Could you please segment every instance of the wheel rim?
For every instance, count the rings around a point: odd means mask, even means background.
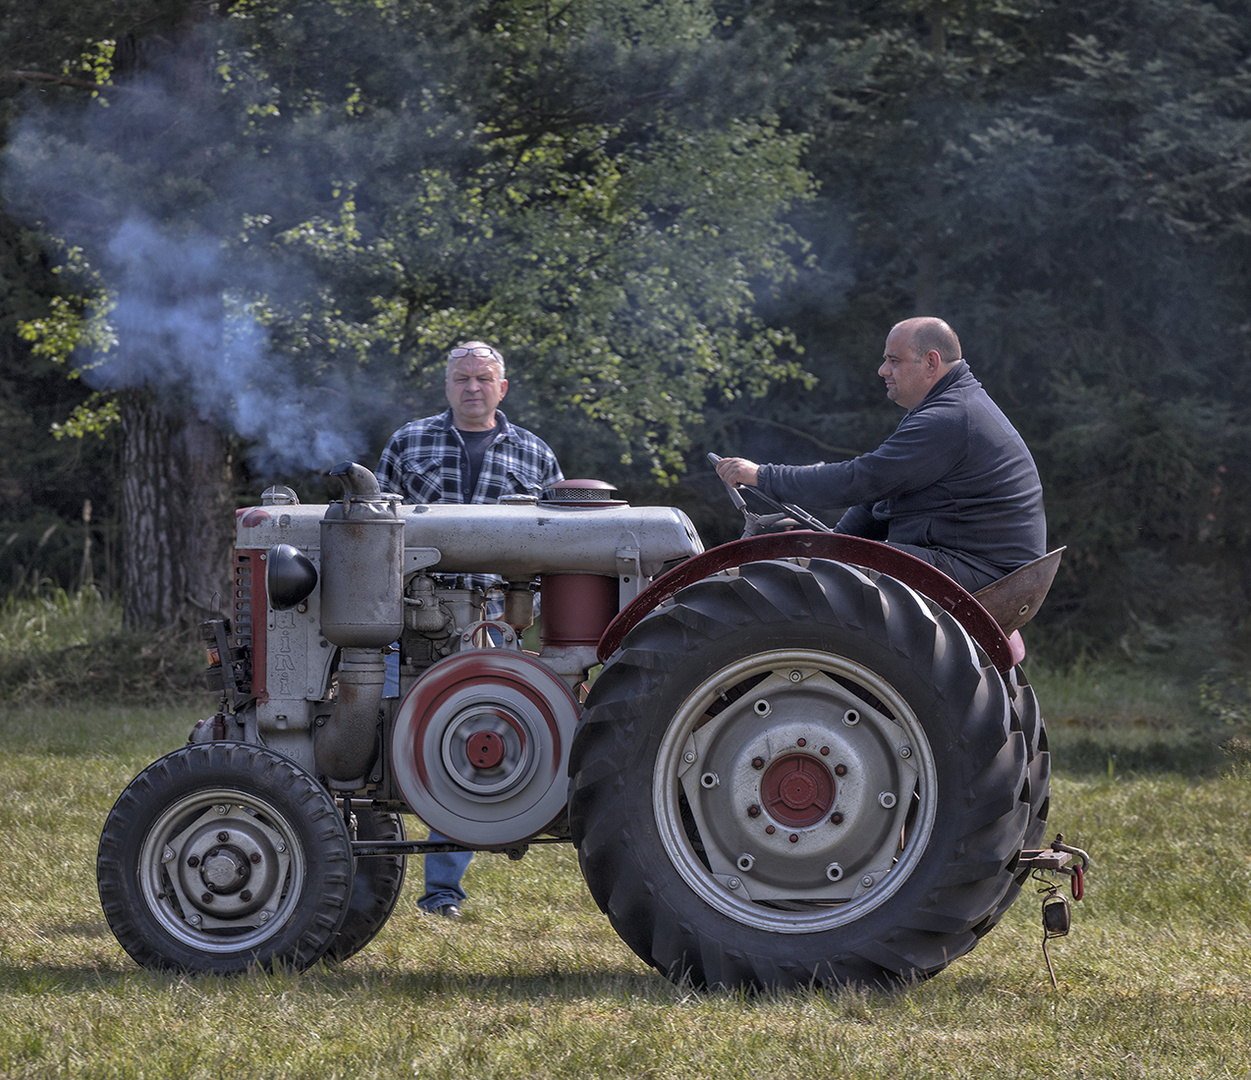
[[[268,801],[236,789],[203,790],[173,803],[156,819],[144,840],[139,861],[140,888],[146,904],[165,931],[185,945],[210,954],[253,950],[274,935],[294,914],[307,870],[303,847],[291,822]]]
[[[720,670],[697,687],[670,722],[659,748],[653,779],[653,807],[663,848],[686,883],[710,906],[744,924],[775,932],[808,933],[847,924],[883,903],[905,883],[924,851],[933,828],[937,798],[936,770],[929,742],[914,711],[885,679],[843,657],[806,649],[760,653]]]

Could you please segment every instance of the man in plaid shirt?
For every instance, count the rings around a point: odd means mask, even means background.
[[[408,503],[492,503],[507,494],[537,495],[564,477],[554,454],[544,442],[530,432],[510,423],[498,407],[508,389],[503,357],[497,349],[483,342],[471,341],[452,349],[447,356],[446,389],[449,409],[440,414],[409,422],[390,436],[375,474],[383,491],[400,495]],[[470,851],[427,855],[425,859],[425,892],[418,903],[421,910],[459,919],[465,894],[460,882],[471,858]],[[476,575],[465,579],[465,586],[485,590],[500,579]],[[488,618],[497,616],[498,600],[488,609]],[[430,840],[446,839],[432,830]]]
[[[376,474],[384,491],[402,495],[406,502],[492,503],[505,494],[537,494],[563,477],[555,455],[543,441],[529,431],[511,424],[498,407],[508,388],[502,357],[495,348],[480,342],[470,342],[449,352],[446,387],[450,408],[441,414],[410,422],[394,433],[384,449]]]

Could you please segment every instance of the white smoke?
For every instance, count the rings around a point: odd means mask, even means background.
[[[265,327],[254,317],[246,296],[228,285],[228,253],[219,240],[203,235],[171,237],[152,221],[132,215],[121,222],[107,246],[105,274],[116,299],[111,318],[123,342],[117,357],[83,375],[102,389],[146,387],[231,431],[250,443],[253,468],[262,476],[286,476],[321,470],[342,459],[359,459],[368,449],[366,437],[352,425],[355,412],[347,387],[330,375],[314,386],[300,380],[288,358],[275,352]]]
[[[110,302],[109,321],[118,343],[106,352],[75,357],[84,381],[101,390],[146,389],[157,394],[166,410],[209,420],[245,440],[250,467],[259,479],[298,479],[346,459],[365,460],[371,452],[367,424],[385,410],[378,388],[354,372],[332,369],[333,358],[277,349],[255,307],[266,297],[296,309],[319,289],[306,269],[272,259],[239,241],[245,216],[259,206],[271,209],[290,193],[328,183],[326,176],[311,176],[307,148],[270,145],[259,151],[237,136],[239,103],[185,84],[173,63],[117,89],[108,108],[95,102],[56,109],[33,106],[15,126],[5,152],[3,186],[6,209],[17,218],[39,225],[67,246],[80,248]]]

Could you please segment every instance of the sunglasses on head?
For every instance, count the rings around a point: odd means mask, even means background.
[[[495,350],[487,346],[479,346],[475,347],[459,347],[451,349],[448,355],[448,359],[456,359],[467,355],[471,355],[483,358],[489,358],[498,361],[499,357]]]

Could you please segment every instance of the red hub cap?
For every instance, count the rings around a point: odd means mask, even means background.
[[[505,744],[503,739],[493,731],[483,730],[471,734],[467,740],[465,750],[470,764],[478,769],[489,769],[499,766],[505,755]]]
[[[835,784],[831,773],[816,757],[803,753],[791,753],[783,756],[774,761],[765,772],[762,783],[762,800],[766,809],[775,820],[788,827],[801,828],[813,825],[825,818],[834,804]]]

